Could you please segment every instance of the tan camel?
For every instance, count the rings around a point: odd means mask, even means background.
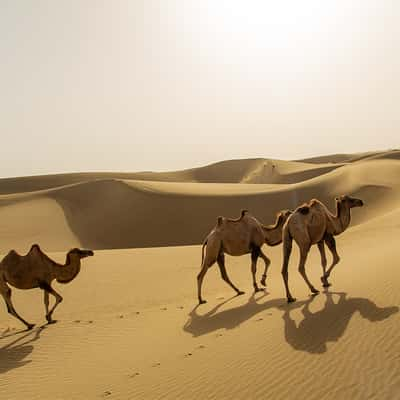
[[[324,287],[330,286],[328,279],[334,267],[340,260],[336,250],[336,244],[334,236],[338,235],[345,231],[349,225],[351,220],[350,213],[351,208],[363,206],[363,201],[346,195],[343,195],[335,199],[336,203],[336,215],[332,214],[323,203],[316,199],[312,199],[310,202],[298,207],[288,219],[283,229],[283,262],[282,273],[286,291],[287,301],[292,302],[297,300],[291,296],[288,285],[288,265],[291,252],[293,238],[300,248],[300,260],[298,269],[303,278],[313,294],[318,294],[319,292],[310,282],[305,271],[305,264],[308,253],[312,245],[317,244],[321,255],[321,260],[323,272],[321,280]],[[324,246],[325,242],[333,256],[333,262],[326,272],[326,267],[327,263]]]
[[[198,287],[198,295],[199,305],[206,302],[201,295],[202,282],[208,269],[217,261],[220,271],[222,279],[226,282],[240,295],[245,293],[237,288],[230,280],[226,271],[224,253],[234,256],[240,256],[246,254],[251,253],[251,269],[253,280],[253,285],[256,292],[262,290],[258,286],[256,280],[256,264],[259,256],[264,260],[265,266],[264,273],[261,280],[261,284],[265,286],[267,273],[270,262],[269,258],[262,252],[261,248],[264,243],[274,247],[282,242],[282,229],[284,224],[291,213],[288,209],[278,213],[275,224],[270,226],[264,226],[253,216],[246,210],[241,210],[241,216],[237,219],[230,219],[222,217],[218,217],[217,224],[203,242],[202,251],[202,263],[201,270],[197,277]],[[206,246],[206,251],[204,256],[204,249]]]
[[[11,290],[8,284],[20,289],[41,288],[44,292],[44,301],[46,309],[46,318],[49,324],[57,321],[52,319],[52,315],[56,307],[63,299],[50,285],[54,279],[61,283],[67,283],[73,280],[77,276],[80,271],[80,259],[94,255],[92,250],[81,250],[77,248],[72,249],[67,253],[65,265],[58,264],[45,255],[37,244],[34,244],[26,255],[22,256],[13,250],[8,253],[0,263],[0,295],[2,295],[6,303],[8,312],[26,325],[28,329],[32,329],[34,325],[27,322],[16,312],[11,300]],[[56,301],[53,307],[49,310],[49,294],[53,295]]]

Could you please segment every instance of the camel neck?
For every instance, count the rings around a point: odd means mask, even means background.
[[[335,234],[337,235],[345,231],[348,227],[350,223],[351,218],[350,213],[350,209],[347,205],[346,207],[342,202],[337,202],[336,209],[336,214],[335,219],[334,217],[336,223],[335,230]]]
[[[265,239],[265,242],[270,246],[274,246],[280,244],[282,241],[282,235],[283,219],[281,215],[277,218],[277,219],[276,223],[274,225],[270,226],[262,226]]]
[[[77,276],[80,271],[80,259],[76,257],[71,257],[68,253],[67,255],[65,265],[59,265],[59,264],[55,267],[56,271],[56,280],[60,283],[67,283],[71,281]]]

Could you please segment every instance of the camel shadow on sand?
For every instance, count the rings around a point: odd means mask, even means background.
[[[342,292],[332,292],[326,291],[321,295],[325,297],[325,304],[321,310],[314,312],[310,312],[310,305],[314,299],[313,297],[306,301],[301,310],[303,319],[297,324],[291,317],[291,310],[288,306],[284,311],[283,315],[285,339],[291,345],[293,349],[310,353],[319,354],[327,352],[327,342],[337,342],[344,334],[353,315],[358,312],[362,318],[366,319],[371,322],[383,321],[399,311],[399,307],[395,306],[387,307],[378,307],[375,303],[368,299],[364,298],[347,298],[347,294]]]
[[[264,302],[260,302],[267,294],[256,299],[254,295],[249,298],[248,302],[238,307],[218,312],[221,307],[234,298],[229,298],[201,316],[197,313],[198,305],[189,314],[189,318],[183,327],[184,331],[189,333],[196,337],[211,333],[220,329],[234,329],[259,313],[273,309],[283,310],[284,333],[286,341],[293,349],[310,353],[319,354],[327,352],[327,342],[337,342],[344,334],[353,315],[357,312],[364,318],[372,322],[383,321],[399,311],[399,307],[395,306],[381,308],[367,298],[347,298],[346,293],[326,292],[319,295],[325,297],[325,302],[323,308],[316,312],[310,312],[310,305],[318,297],[312,296],[306,300],[287,305],[284,298],[274,299]],[[302,320],[298,324],[291,318],[291,312],[301,307]],[[335,303],[334,296],[339,297]]]
[[[205,314],[198,314],[198,304],[189,314],[189,318],[183,327],[184,331],[189,333],[196,337],[204,335],[223,328],[229,330],[237,327],[259,313],[275,308],[281,309],[285,305],[286,299],[282,298],[274,299],[264,302],[259,302],[268,295],[265,293],[261,296],[256,298],[254,294],[248,298],[248,302],[237,307],[222,311],[217,312],[221,307],[238,296],[231,297],[217,305]],[[298,302],[293,304],[292,307],[300,307],[304,302]]]
[[[33,330],[29,331],[16,339],[0,348],[0,374],[5,373],[13,369],[21,367],[31,362],[31,360],[25,359],[33,352],[34,346],[30,343],[32,343],[39,339],[41,333],[44,327],[40,327]],[[18,333],[11,335],[3,336],[2,339],[12,336],[16,335]]]

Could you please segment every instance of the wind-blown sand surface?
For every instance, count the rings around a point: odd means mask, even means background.
[[[326,156],[307,161],[251,160],[228,161],[197,169],[167,173],[105,174],[75,174],[0,180],[0,253],[4,255],[12,248],[24,254],[35,241],[56,260],[63,263],[66,250],[77,245],[95,249],[95,256],[84,260],[81,274],[68,285],[53,284],[65,299],[53,315],[60,322],[45,327],[43,295],[39,289],[24,291],[13,289],[13,300],[18,313],[38,326],[27,333],[19,321],[9,316],[4,305],[0,314],[0,399],[290,399],[398,399],[400,391],[400,152],[391,151],[369,154]],[[334,197],[343,193],[362,198],[366,206],[353,210],[351,227],[336,239],[341,261],[332,274],[332,288],[312,298],[297,270],[298,251],[295,245],[289,268],[290,287],[298,302],[287,306],[281,274],[282,247],[263,247],[272,261],[266,292],[253,295],[250,270],[250,256],[227,257],[226,264],[232,281],[247,294],[232,298],[234,293],[221,279],[215,265],[206,275],[204,289],[207,304],[196,308],[196,276],[200,269],[201,243],[220,215],[236,217],[242,208],[247,208],[264,223],[271,224],[278,209],[292,208],[313,197],[321,199],[333,210]],[[311,282],[320,287],[321,266],[317,249],[312,248],[306,266]],[[257,272],[261,275],[262,261]]]

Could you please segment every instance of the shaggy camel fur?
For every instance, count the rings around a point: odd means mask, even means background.
[[[310,282],[305,271],[305,264],[308,253],[312,245],[317,244],[321,255],[321,260],[323,272],[321,280],[324,287],[330,286],[328,279],[334,266],[338,263],[340,259],[337,253],[334,236],[338,235],[345,231],[350,223],[350,208],[363,206],[363,201],[346,195],[343,195],[335,199],[336,203],[336,215],[332,214],[323,203],[315,199],[297,208],[293,214],[289,217],[283,229],[283,264],[282,273],[286,291],[287,301],[292,302],[296,300],[290,293],[288,285],[288,265],[291,252],[293,238],[298,245],[300,250],[300,260],[298,269],[313,295],[320,293]],[[333,261],[327,272],[326,269],[327,262],[325,254],[324,243],[326,243],[333,256]]]
[[[265,261],[265,269],[260,283],[265,286],[267,273],[270,262],[269,258],[260,250],[264,242],[271,246],[279,245],[282,241],[282,229],[284,224],[292,211],[285,210],[278,213],[275,224],[271,226],[264,226],[246,210],[242,210],[241,215],[238,219],[230,219],[222,217],[218,217],[217,224],[204,241],[202,248],[202,263],[201,270],[197,277],[198,287],[198,295],[199,305],[206,302],[201,295],[202,282],[208,269],[217,261],[220,271],[222,279],[226,282],[240,295],[245,293],[237,288],[230,280],[226,271],[224,253],[234,256],[240,256],[246,254],[251,253],[251,269],[253,280],[253,285],[256,292],[261,290],[256,283],[256,264],[259,256]],[[204,256],[204,249],[206,245],[206,251]]]
[[[57,322],[51,318],[56,306],[64,299],[50,286],[54,279],[61,283],[67,283],[73,280],[77,276],[80,271],[80,259],[94,255],[92,250],[81,250],[77,248],[72,249],[67,253],[65,265],[58,264],[45,255],[37,244],[34,244],[26,255],[22,256],[13,250],[8,253],[0,263],[0,294],[5,300],[8,312],[26,325],[28,329],[32,329],[34,325],[27,322],[16,312],[11,300],[11,290],[8,284],[20,289],[41,288],[44,292],[44,302],[46,309],[46,318],[49,323]],[[56,301],[53,307],[49,311],[49,294],[53,295]]]

